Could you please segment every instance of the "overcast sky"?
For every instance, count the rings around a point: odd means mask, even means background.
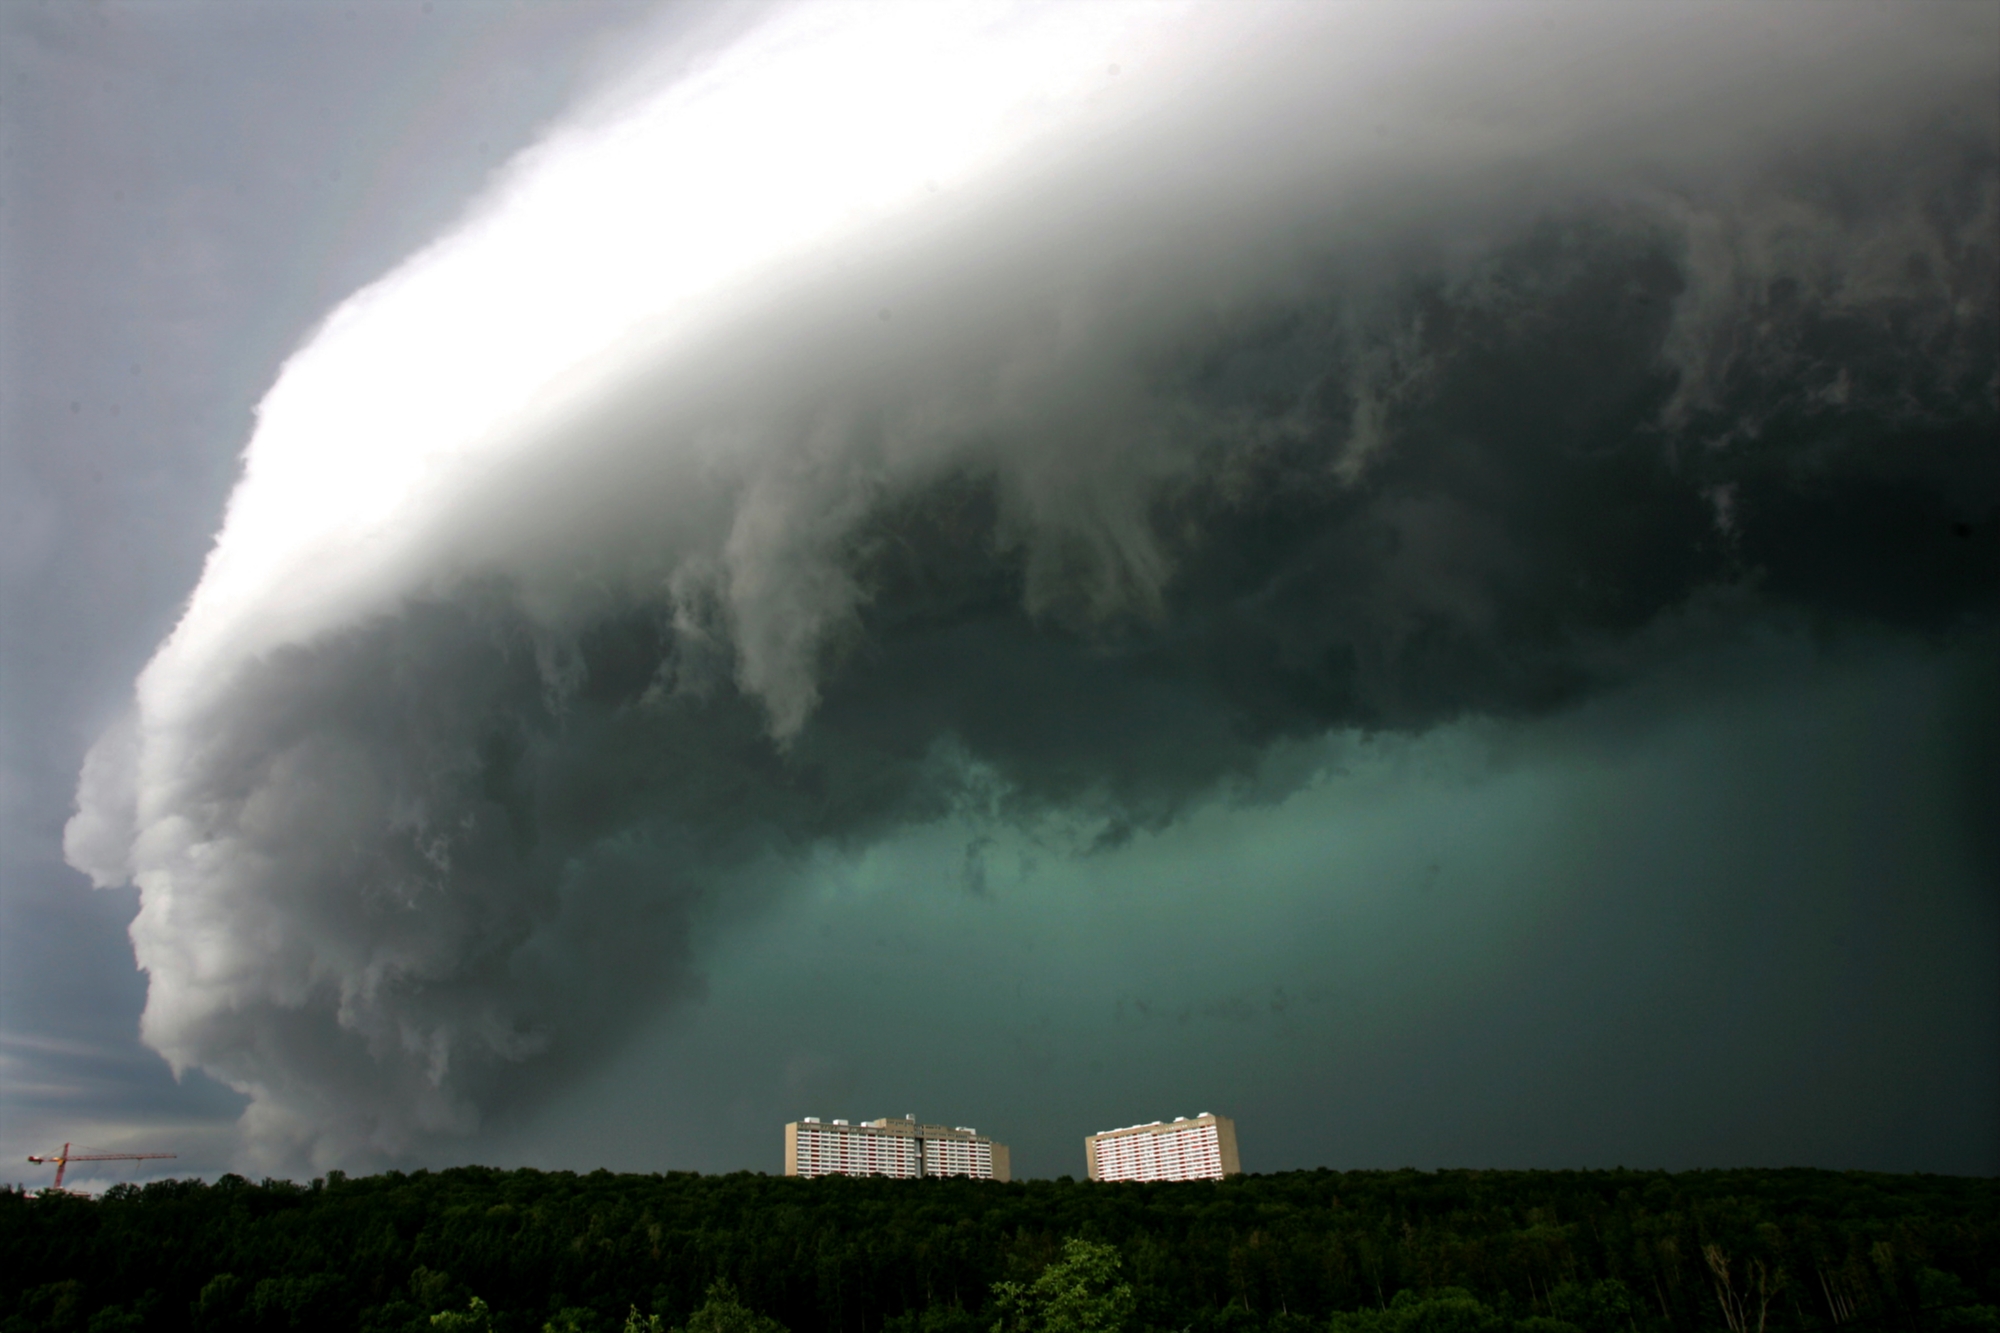
[[[786,1119],[913,1114],[994,1134],[1024,1175],[1080,1174],[1085,1133],[1206,1110],[1237,1119],[1245,1167],[1783,1165],[2000,1172],[2000,606],[1999,27],[1989,7],[1264,7],[708,8],[434,4],[14,6],[0,10],[4,900],[0,898],[0,1152],[178,1151],[160,1174],[447,1163],[777,1171]]]

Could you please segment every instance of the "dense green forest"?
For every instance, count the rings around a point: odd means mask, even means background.
[[[705,1333],[1219,1333],[1793,1333],[1800,1330],[2000,1330],[2000,1180],[1807,1171],[1607,1172],[1294,1172],[1188,1184],[872,1179],[555,1173],[466,1168],[312,1181],[171,1181],[115,1188],[100,1198],[0,1191],[0,1333],[144,1329],[610,1333],[673,1329]]]

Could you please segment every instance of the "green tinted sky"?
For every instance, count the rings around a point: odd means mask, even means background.
[[[1076,830],[947,821],[812,867],[801,893],[715,934],[704,999],[644,1036],[610,1073],[586,1084],[516,1142],[533,1161],[778,1170],[783,1120],[905,1114],[973,1125],[1012,1145],[1022,1174],[1081,1174],[1085,1132],[1212,1109],[1237,1118],[1246,1168],[1786,1164],[1987,1172],[2000,1083],[1986,1054],[2000,1033],[1991,944],[2000,921],[1962,797],[1964,768],[1992,738],[1977,654],[1939,660],[1853,645],[1821,663],[1807,643],[1786,641],[1684,665],[1668,677],[1541,724],[1459,724],[1414,740],[1346,735],[1297,760],[1325,759],[1323,776],[1274,804],[1213,802],[1175,828],[1081,855]]]

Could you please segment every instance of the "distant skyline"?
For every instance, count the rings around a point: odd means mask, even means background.
[[[2000,427],[2000,19],[1989,7],[1193,6],[486,5],[384,1],[275,8],[203,3],[10,6],[0,13],[0,476],[5,606],[0,608],[0,1153],[176,1151],[164,1174],[298,1174],[449,1164],[783,1171],[773,1125],[909,1107],[1007,1143],[1015,1176],[1081,1175],[1085,1134],[1210,1106],[1243,1126],[1243,1168],[1770,1165],[2000,1174]]]

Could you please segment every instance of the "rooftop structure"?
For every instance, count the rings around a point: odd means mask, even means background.
[[[1229,1118],[1205,1112],[1194,1117],[1139,1125],[1097,1133],[1086,1138],[1086,1155],[1089,1179],[1106,1181],[1172,1181],[1221,1178],[1242,1173],[1234,1124]]]
[[[839,1118],[828,1124],[813,1116],[785,1125],[785,1174],[810,1177],[832,1174],[887,1176],[901,1178],[960,1176],[1005,1181],[1011,1178],[1009,1149],[971,1128],[921,1124],[912,1115],[901,1118],[884,1118],[855,1125]]]

